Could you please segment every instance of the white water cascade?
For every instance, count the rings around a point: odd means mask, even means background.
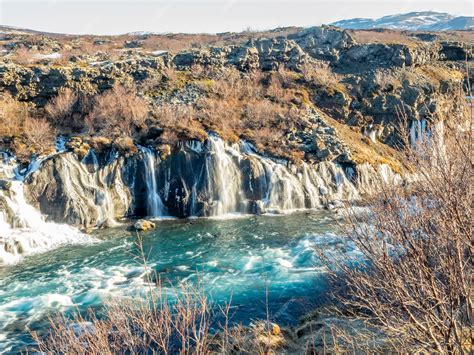
[[[412,147],[416,147],[418,144],[423,142],[425,138],[429,137],[429,131],[427,128],[427,122],[424,118],[420,120],[415,120],[411,121],[410,132],[410,143]]]
[[[194,216],[215,217],[238,214],[283,213],[304,209],[340,205],[337,201],[358,199],[360,192],[370,192],[380,186],[379,181],[389,182],[397,180],[395,174],[386,166],[361,168],[341,165],[334,162],[291,164],[287,161],[259,154],[253,145],[243,141],[229,145],[216,135],[210,135],[205,142],[193,141],[182,142],[166,159],[160,159],[156,150],[139,146],[140,153],[126,157],[118,156],[112,152],[96,156],[92,150],[81,162],[73,152],[64,152],[42,162],[38,170],[29,173],[25,188],[30,200],[37,201],[42,212],[55,221],[88,227],[110,226],[110,221],[133,216],[163,217],[167,216],[186,217]]]
[[[4,264],[11,264],[16,262],[26,255],[32,254],[55,248],[61,245],[83,243],[90,243],[92,239],[74,228],[67,225],[45,222],[40,212],[26,202],[23,187],[23,181],[14,178],[10,175],[5,174],[8,170],[11,174],[14,170],[7,166],[7,162],[4,156],[3,163],[0,160],[0,171],[4,172],[3,176],[8,178],[8,189],[4,190],[0,189],[0,266]]]
[[[147,189],[147,216],[152,217],[164,216],[166,213],[166,209],[162,201],[158,192],[157,182],[156,177],[156,167],[157,161],[156,156],[156,152],[148,148],[144,147],[140,147],[140,149],[144,155],[145,175],[145,182]]]
[[[176,159],[162,161],[155,166],[155,160],[150,159],[154,153],[146,149],[146,160],[144,164],[146,170],[147,202],[148,206],[154,206],[156,200],[176,209],[168,211],[173,215],[192,216],[222,216],[240,213],[288,212],[308,208],[315,208],[333,200],[349,200],[359,197],[357,187],[349,180],[342,166],[332,162],[327,162],[311,165],[304,163],[298,166],[289,164],[285,161],[260,155],[252,145],[244,141],[234,144],[228,144],[216,135],[210,135],[206,142],[186,142],[181,145]],[[157,186],[161,187],[159,196],[155,193]]]
[[[86,243],[91,242],[91,238],[81,233],[76,229],[67,225],[63,225],[50,222],[45,222],[42,215],[33,207],[26,202],[23,190],[23,183],[20,181],[11,181],[10,197],[0,191],[0,198],[5,201],[9,210],[14,215],[10,217],[14,220],[11,226],[8,222],[7,214],[4,210],[0,212],[0,265],[14,263],[21,259],[23,256],[36,253],[55,248],[61,245],[69,244]]]
[[[232,213],[238,212],[240,208],[239,204],[242,200],[241,195],[241,173],[239,167],[233,159],[240,160],[240,154],[238,145],[226,145],[223,140],[214,136],[210,136],[208,142],[208,147],[210,154],[206,155],[205,168],[208,178],[208,190],[214,192],[214,200],[216,204],[213,209],[213,215],[220,216]]]

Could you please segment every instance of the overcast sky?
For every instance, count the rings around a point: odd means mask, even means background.
[[[88,0],[0,0],[0,24],[53,32],[79,34],[117,34],[136,31],[173,32],[203,32],[212,33],[230,31],[240,31],[248,28],[264,30],[281,26],[311,26],[354,17],[380,17],[386,15],[413,11],[432,10],[459,15],[473,16],[473,0],[447,0],[441,1],[419,0],[261,0],[257,1],[245,0],[140,0],[136,1]]]

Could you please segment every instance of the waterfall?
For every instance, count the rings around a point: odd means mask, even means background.
[[[206,170],[209,175],[209,190],[212,191],[213,199],[216,204],[213,207],[211,214],[214,216],[219,216],[240,211],[239,201],[242,201],[241,196],[242,183],[241,180],[241,172],[238,165],[234,160],[239,160],[240,154],[238,147],[225,144],[224,141],[216,136],[210,136],[208,140],[208,149],[209,153],[206,158]]]
[[[99,226],[114,219],[132,215],[156,217],[165,216],[187,217],[196,216],[222,216],[231,214],[276,213],[319,207],[338,200],[351,200],[359,198],[359,192],[373,190],[380,186],[376,179],[387,182],[394,181],[393,173],[388,166],[383,168],[368,166],[350,170],[334,162],[323,162],[315,164],[303,163],[296,165],[284,160],[260,154],[249,142],[241,141],[230,145],[215,135],[210,135],[205,142],[191,141],[181,142],[166,159],[161,160],[154,149],[139,146],[140,153],[127,158],[105,153],[97,155],[92,151],[80,162],[72,152],[64,152],[42,162],[40,169],[30,174],[25,187],[29,200],[38,202],[41,211],[55,221],[88,227]]]
[[[4,201],[8,211],[0,211],[0,265],[14,263],[26,255],[37,253],[57,247],[61,245],[77,243],[89,243],[91,239],[74,228],[67,225],[62,225],[44,221],[42,215],[32,206],[26,202],[23,187],[23,181],[13,180],[8,195],[4,191],[0,191],[0,201]],[[9,224],[7,214],[11,212],[12,225]]]
[[[427,122],[424,118],[420,120],[415,120],[411,121],[410,132],[410,143],[412,147],[416,147],[417,145],[418,144],[423,142],[425,138],[429,137],[430,133],[428,129],[427,128]]]
[[[288,164],[288,162],[260,155],[252,145],[244,141],[234,144],[228,144],[216,135],[210,135],[204,144],[194,141],[179,144],[179,149],[166,160],[157,162],[156,153],[149,148],[140,148],[144,154],[144,184],[148,193],[143,202],[147,205],[148,214],[153,216],[162,215],[165,208],[169,214],[182,217],[197,216],[220,216],[237,213],[283,212],[308,208],[315,208],[334,199],[352,199],[358,197],[358,191],[347,177],[343,168],[335,163],[327,162],[312,165],[304,163],[299,166]],[[162,195],[156,191],[163,191]]]
[[[143,153],[145,158],[144,160],[145,172],[145,181],[147,189],[147,216],[152,217],[164,216],[166,213],[166,209],[161,199],[158,191],[156,175],[156,153],[152,150],[148,148],[144,147],[140,147],[140,149]]]

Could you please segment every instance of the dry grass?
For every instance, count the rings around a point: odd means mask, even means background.
[[[319,114],[323,116],[326,122],[328,122],[337,132],[338,137],[350,148],[351,154],[351,158],[358,164],[369,163],[373,166],[377,166],[381,164],[388,164],[392,170],[398,173],[403,173],[408,171],[408,167],[403,153],[385,144],[378,142],[372,142],[360,132],[355,130],[350,127],[335,120],[319,111]]]
[[[350,34],[357,42],[362,44],[371,43],[394,44],[412,45],[417,43],[417,41],[410,37],[405,33],[400,31],[394,30],[349,30]]]
[[[338,75],[332,71],[331,67],[326,63],[319,63],[317,64],[307,64],[304,66],[302,71],[304,78],[307,82],[317,86],[322,86],[330,88],[341,88],[340,79]]]
[[[20,47],[15,50],[15,51],[12,57],[12,60],[17,63],[23,65],[28,65],[36,63],[38,61],[37,57],[38,51],[34,50],[30,50],[24,47]]]
[[[375,73],[374,79],[374,83],[382,90],[395,90],[401,87],[401,81],[392,73],[388,71],[384,70],[377,70]]]

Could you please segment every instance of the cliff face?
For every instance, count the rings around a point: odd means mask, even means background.
[[[373,168],[368,165],[352,166],[329,162],[309,165],[305,163],[297,166],[258,154],[253,146],[243,141],[235,144],[228,144],[216,136],[211,136],[203,143],[195,141],[182,142],[166,159],[161,160],[157,152],[147,148],[141,148],[139,153],[124,158],[110,152],[101,157],[92,151],[81,161],[71,152],[60,153],[44,161],[39,169],[29,175],[25,182],[25,191],[28,200],[53,221],[88,227],[113,225],[114,220],[132,216],[172,216],[179,217],[202,216],[220,216],[228,214],[258,214],[268,212],[280,213],[300,209],[328,206],[344,200],[357,200],[361,193],[373,192],[381,181],[398,183],[402,179],[386,165],[380,165]]]

